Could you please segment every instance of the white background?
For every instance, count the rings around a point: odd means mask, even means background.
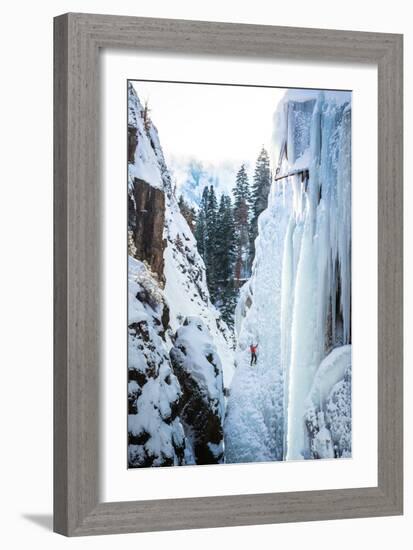
[[[189,56],[139,54],[134,52],[109,51],[101,56],[102,108],[102,168],[103,206],[102,227],[104,259],[102,264],[103,340],[101,355],[104,364],[102,370],[101,431],[103,465],[102,480],[102,499],[108,501],[209,496],[232,494],[347,488],[377,486],[377,182],[377,67],[280,61],[262,62],[247,60],[200,59]],[[279,83],[284,86],[352,89],[352,228],[357,238],[353,240],[352,252],[353,342],[353,389],[352,393],[353,425],[352,458],[347,460],[306,461],[277,463],[216,465],[193,468],[125,469],[127,461],[125,395],[127,369],[118,369],[127,362],[125,333],[127,264],[125,243],[126,211],[125,203],[126,157],[125,123],[126,117],[125,87],[127,77],[138,75],[142,78],[153,79],[160,76],[167,80],[180,80],[272,85]],[[254,101],[258,101],[263,90],[255,89]],[[226,120],[224,112],[217,119]]]
[[[76,11],[148,16],[245,22],[405,33],[405,66],[406,128],[412,125],[411,107],[407,101],[412,94],[411,31],[406,1],[395,0],[390,4],[349,0],[345,2],[295,0],[291,10],[287,4],[257,0],[253,2],[212,0],[200,3],[189,0],[152,0],[148,3],[118,0],[52,2],[44,0],[36,3],[16,1],[3,6],[0,28],[1,52],[0,120],[1,136],[1,200],[0,225],[2,263],[0,292],[2,376],[0,403],[1,433],[1,519],[0,540],[6,548],[39,547],[44,549],[71,546],[78,548],[129,548],[134,545],[144,548],[221,548],[282,547],[290,549],[330,548],[341,549],[358,548],[367,541],[370,549],[409,548],[413,524],[412,487],[413,449],[411,393],[413,379],[408,367],[412,362],[411,330],[413,305],[410,284],[406,285],[405,331],[406,337],[405,411],[406,449],[405,461],[406,503],[404,517],[368,519],[134,535],[126,535],[68,540],[51,533],[52,463],[52,16],[68,11]],[[405,281],[412,280],[412,224],[407,207],[413,203],[412,187],[406,184],[405,201]],[[406,132],[406,153],[412,149],[412,134],[409,128]]]

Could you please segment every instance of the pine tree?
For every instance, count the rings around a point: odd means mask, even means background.
[[[217,200],[213,184],[209,188],[207,200],[208,227],[209,227],[211,236],[212,238],[217,218],[217,213],[218,207]]]
[[[207,225],[206,221],[207,217],[207,212],[208,198],[209,192],[208,187],[205,187],[203,192],[199,210],[196,220],[195,229],[195,237],[197,244],[198,251],[203,259],[206,264],[207,250]]]
[[[206,212],[208,207],[209,195],[209,188],[206,186],[203,190],[200,208],[204,210],[204,212]]]
[[[188,225],[192,232],[193,234],[195,231],[195,226],[196,212],[194,208],[189,206],[189,205],[185,200],[182,194],[180,197],[178,203],[179,208],[182,215],[185,219],[187,221]]]
[[[214,186],[210,185],[204,189],[196,222],[195,236],[197,240],[198,250],[204,260],[206,271],[207,284],[212,302],[217,306],[228,325],[232,328],[236,297],[236,290],[234,286],[234,271],[236,240],[234,218],[234,212],[230,197],[222,194],[218,207]]]
[[[233,325],[236,297],[236,291],[234,287],[233,273],[234,269],[235,253],[235,240],[233,210],[230,197],[222,194],[218,211],[216,234],[216,252],[215,256],[216,262],[217,290],[217,304],[224,320],[231,328]]]
[[[234,274],[236,286],[240,286],[242,280],[250,276],[250,240],[249,236],[250,208],[250,193],[248,177],[244,163],[236,175],[236,183],[233,192],[235,200],[234,209],[234,217],[236,244],[236,254]]]
[[[218,212],[217,235],[217,252],[216,256],[221,280],[225,282],[229,280],[232,282],[233,265],[235,260],[235,229],[232,205],[230,197],[227,195],[222,195]]]
[[[272,175],[271,174],[269,155],[263,146],[257,159],[254,173],[251,197],[251,210],[252,208],[250,231],[250,263],[251,265],[255,254],[255,239],[258,234],[258,216],[268,207],[268,196],[270,191]]]
[[[144,107],[142,111],[141,110],[141,115],[143,119],[145,131],[149,138],[150,129],[152,124],[150,116],[151,109],[149,108],[149,104],[148,100],[145,100]]]
[[[235,186],[233,190],[234,198],[235,202],[234,207],[234,212],[236,216],[242,213],[244,209],[244,205],[248,207],[250,200],[250,193],[248,177],[245,166],[243,163],[237,174]]]
[[[216,254],[216,239],[217,209],[217,201],[214,188],[212,185],[209,187],[205,187],[203,191],[200,207],[196,222],[195,237],[197,241],[198,250],[204,261],[206,270],[207,283],[211,298],[214,303],[216,299],[217,281],[215,256]]]
[[[216,249],[217,210],[218,206],[214,188],[211,184],[206,196],[206,223],[207,245],[207,252],[205,262],[206,266],[207,282],[212,301],[215,302],[217,297]]]

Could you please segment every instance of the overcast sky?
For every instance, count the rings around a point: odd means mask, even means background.
[[[207,166],[233,165],[238,166],[245,162],[252,168],[262,146],[271,149],[273,126],[273,115],[280,100],[285,93],[285,89],[238,86],[231,86],[196,84],[182,84],[134,81],[133,84],[142,103],[148,100],[151,118],[158,129],[161,144],[169,167],[173,170],[177,166],[185,164],[190,158],[195,158]]]

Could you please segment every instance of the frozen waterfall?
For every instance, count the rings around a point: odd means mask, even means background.
[[[224,430],[227,462],[316,458],[347,456],[351,453],[351,353],[351,275],[351,95],[343,92],[288,91],[276,112],[274,134],[276,138],[275,157],[278,163],[267,210],[261,214],[252,275],[242,290],[236,313],[237,346],[236,355],[237,366],[228,403]],[[341,384],[340,391],[348,397],[340,401],[347,424],[339,433],[331,429],[327,408]],[[335,348],[346,346],[346,369],[338,370],[342,378],[326,375],[324,382],[319,380],[326,370],[324,361]],[[309,408],[309,396],[316,378],[323,386],[326,398],[318,403],[311,402],[311,422]],[[256,368],[248,365],[250,343],[258,343],[258,362]],[[323,433],[324,446],[319,445]]]

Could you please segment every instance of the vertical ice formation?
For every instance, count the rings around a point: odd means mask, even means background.
[[[329,387],[330,400],[317,409],[317,421],[310,426],[307,417],[308,397],[317,372],[323,360],[332,349],[351,342],[351,106],[349,93],[307,92],[288,91],[275,115],[276,171],[267,209],[260,217],[252,277],[242,290],[236,316],[238,346],[236,354],[237,368],[231,389],[225,425],[227,461],[294,459],[331,456],[331,449],[327,450],[327,431],[332,434],[334,422],[338,423],[337,410],[331,403],[351,404],[348,396],[351,364],[343,375],[341,387]],[[334,456],[347,456],[351,451],[347,426],[344,445],[332,444]],[[259,342],[257,368],[248,368],[249,344]],[[246,440],[247,449],[237,440],[242,437]],[[323,439],[325,450],[316,449]],[[351,407],[344,415],[351,418]],[[312,441],[320,432],[317,445]],[[326,415],[329,407],[334,413]]]
[[[350,342],[351,222],[351,112],[348,94],[320,94],[314,99],[303,101],[295,101],[293,92],[281,108],[280,119],[284,116],[286,120],[280,122],[288,128],[284,154],[280,158],[280,174],[288,173],[304,168],[309,170],[279,181],[282,186],[292,186],[293,198],[285,251],[286,258],[297,258],[296,262],[286,262],[283,268],[290,272],[291,287],[286,286],[282,293],[282,305],[284,322],[289,320],[290,326],[285,343],[284,354],[288,362],[282,366],[289,373],[285,393],[287,417],[286,424],[286,444],[285,455],[287,459],[312,458],[311,442],[305,421],[306,399],[320,363],[332,348]]]
[[[351,345],[346,345],[334,348],[321,363],[314,378],[311,389],[306,401],[305,423],[310,434],[310,446],[311,456],[315,458],[331,458],[345,456],[351,456]]]

